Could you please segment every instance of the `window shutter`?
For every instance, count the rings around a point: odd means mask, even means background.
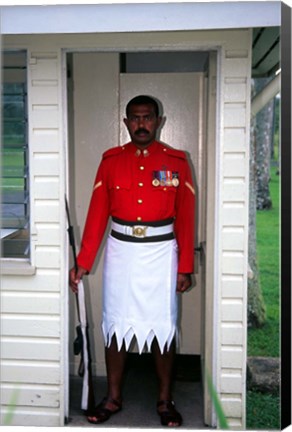
[[[1,217],[1,225],[2,257],[9,258],[29,258],[30,254],[29,217],[29,178],[28,155],[28,139],[27,128],[28,124],[27,107],[27,78],[26,53],[22,51],[16,51],[12,52],[4,52],[2,59],[2,152],[1,187],[2,196]]]

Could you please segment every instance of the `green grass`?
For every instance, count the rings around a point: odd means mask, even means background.
[[[260,282],[266,308],[267,318],[263,327],[259,329],[250,329],[248,332],[248,356],[264,356],[279,357],[279,298],[280,294],[279,273],[279,185],[280,178],[276,173],[276,169],[274,166],[271,172],[270,191],[272,202],[272,210],[257,211],[257,248]]]
[[[271,170],[270,192],[272,200],[272,210],[257,211],[257,248],[260,282],[266,307],[266,321],[263,327],[259,329],[248,329],[248,356],[255,356],[278,357],[280,354],[280,319],[279,315],[280,297],[279,264],[280,264],[279,225],[280,218],[279,209],[279,192],[280,176],[276,175],[277,170],[274,166]],[[247,429],[280,429],[280,403],[279,396],[248,391],[246,402],[247,409],[246,416],[246,425]]]
[[[25,185],[24,172],[25,167],[23,151],[24,150],[12,149],[7,153],[2,154],[1,163],[1,176],[2,174],[1,188],[3,192],[8,192],[16,189],[20,190],[24,190]]]
[[[262,429],[266,430],[271,429],[275,429],[280,430],[280,401],[279,396],[276,396],[268,394],[264,394],[253,392],[247,391],[246,402],[248,408],[247,417],[247,429],[251,429],[256,430]]]

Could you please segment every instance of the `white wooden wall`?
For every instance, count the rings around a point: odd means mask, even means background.
[[[207,203],[214,212],[214,227],[215,249],[207,253],[207,260],[214,266],[214,279],[209,288],[214,299],[214,311],[210,311],[206,318],[213,321],[213,328],[207,339],[211,353],[207,363],[212,365],[212,375],[231,428],[245,428],[246,313],[247,291],[247,272],[249,140],[250,67],[251,34],[249,30],[222,31],[128,34],[7,36],[2,39],[3,48],[17,48],[28,49],[29,59],[28,89],[29,93],[29,126],[32,235],[32,261],[31,266],[13,264],[2,266],[1,308],[2,316],[1,334],[2,338],[1,357],[1,417],[5,415],[12,394],[15,388],[19,390],[13,417],[13,425],[48,426],[63,426],[67,396],[65,385],[67,370],[68,289],[66,284],[67,262],[67,237],[63,197],[68,184],[66,173],[67,160],[66,149],[66,108],[62,78],[62,48],[76,50],[89,49],[105,51],[161,49],[166,50],[218,50],[217,112],[216,155],[216,167],[214,182],[216,190],[214,203]]]
[[[250,97],[250,81],[251,65],[250,34],[242,32],[238,37],[232,37],[227,41],[222,50],[222,115],[220,121],[220,131],[222,135],[222,143],[219,156],[220,170],[220,182],[217,190],[219,210],[217,227],[218,231],[218,290],[217,295],[219,307],[218,312],[218,337],[216,358],[217,364],[217,388],[231,429],[245,428],[245,405],[247,329],[246,313],[247,307],[247,266],[248,216],[249,158]]]
[[[16,396],[16,406],[13,410],[12,425],[49,426],[62,426],[64,419],[64,406],[63,388],[65,377],[64,368],[66,351],[64,333],[67,327],[64,325],[67,288],[64,284],[64,265],[66,258],[64,243],[65,231],[64,211],[60,211],[64,205],[65,175],[65,160],[62,142],[63,127],[62,122],[62,107],[60,57],[60,52],[53,49],[48,50],[28,50],[28,90],[30,173],[32,252],[31,266],[23,266],[23,272],[14,262],[9,275],[2,276],[1,297],[1,310],[2,314],[1,331],[2,340],[1,347],[1,418],[2,422],[12,400]]]

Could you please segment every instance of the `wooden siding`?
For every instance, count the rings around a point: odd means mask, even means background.
[[[61,368],[63,355],[62,304],[62,266],[63,260],[61,247],[63,239],[61,232],[63,227],[60,208],[63,204],[60,200],[61,193],[64,189],[64,179],[61,175],[61,168],[64,163],[61,144],[61,109],[60,52],[33,51],[29,52],[28,71],[29,135],[31,202],[32,242],[32,264],[35,268],[35,274],[30,277],[3,277],[1,295],[1,310],[2,314],[1,331],[1,412],[2,420],[9,407],[14,394],[16,394],[16,406],[13,412],[12,425],[33,426],[62,426],[64,421],[62,386]]]
[[[221,233],[220,252],[221,261],[219,291],[220,305],[219,315],[220,326],[217,362],[217,387],[225,414],[231,429],[244,428],[245,424],[246,349],[247,254],[248,222],[249,153],[250,82],[251,62],[251,34],[242,32],[240,40],[231,38],[224,47],[222,59],[222,67],[224,71],[222,78],[222,82],[223,138],[223,143],[220,156],[223,168],[221,174],[221,223],[219,229]]]

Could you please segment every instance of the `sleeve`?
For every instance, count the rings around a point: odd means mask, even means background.
[[[98,169],[95,180],[91,198],[88,211],[83,234],[82,238],[80,251],[77,258],[78,265],[90,271],[93,265],[104,235],[106,229],[110,211],[109,204],[109,200],[104,161],[102,161]]]
[[[179,250],[178,269],[178,273],[193,273],[194,269],[194,259],[195,225],[195,192],[190,167],[186,159],[185,159],[177,195],[176,204],[176,215],[174,228]]]

